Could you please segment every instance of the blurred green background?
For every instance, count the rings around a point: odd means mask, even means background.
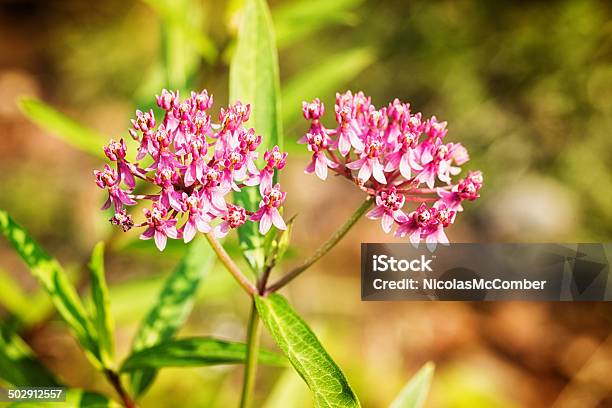
[[[286,146],[291,156],[281,181],[288,194],[286,213],[297,214],[291,256],[284,269],[306,256],[359,205],[363,194],[340,180],[321,181],[302,172],[310,157],[295,142],[308,127],[300,113],[302,99],[322,98],[332,119],[334,92],[350,89],[371,95],[375,104],[382,106],[396,97],[411,103],[414,110],[449,121],[449,141],[461,141],[472,154],[466,168],[481,169],[486,177],[481,200],[470,204],[448,234],[453,242],[604,242],[612,236],[612,4],[602,1],[558,1],[554,2],[291,0],[270,3],[278,37]],[[6,209],[71,270],[75,280],[83,289],[82,266],[95,242],[107,238],[111,245],[107,269],[118,332],[119,355],[126,354],[139,321],[155,299],[162,281],[184,252],[182,245],[173,245],[160,255],[151,243],[134,242],[135,231],[125,235],[112,231],[100,209],[104,195],[93,183],[92,170],[103,162],[30,123],[17,108],[19,96],[36,96],[100,134],[99,149],[111,137],[125,137],[134,109],[150,107],[161,88],[207,89],[215,95],[215,110],[227,102],[228,64],[239,17],[240,1],[72,1],[2,0],[0,10],[0,207]],[[612,406],[612,307],[604,303],[361,303],[359,292],[359,242],[394,241],[382,233],[378,223],[364,219],[334,251],[285,291],[350,378],[365,407],[386,407],[413,372],[428,359],[438,364],[428,407],[482,407]],[[18,328],[43,361],[72,386],[110,392],[101,377],[88,364],[64,326],[51,315],[49,302],[4,240],[0,244],[0,317]],[[225,407],[237,404],[242,374],[239,367],[164,370],[142,404],[146,407]],[[219,265],[207,275],[188,324],[179,334],[212,334],[234,340],[243,340],[249,302]],[[293,372],[263,367],[258,378],[257,405],[268,408],[311,406],[307,389]]]

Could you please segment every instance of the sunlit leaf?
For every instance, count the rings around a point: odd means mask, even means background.
[[[97,329],[98,339],[102,361],[106,367],[110,367],[112,363],[114,351],[114,324],[110,309],[110,304],[108,288],[106,284],[104,262],[104,242],[99,242],[94,249],[89,266],[91,271],[91,286],[93,309],[92,320]]]
[[[338,24],[353,25],[357,22],[357,17],[351,10],[364,1],[362,0],[293,0],[295,1],[284,2],[273,10],[273,18],[277,34],[278,44],[279,48],[285,47],[330,24]]]
[[[163,342],[173,337],[178,330],[183,325],[192,309],[197,290],[201,281],[205,274],[212,266],[214,255],[212,250],[203,239],[197,239],[190,245],[187,255],[182,259],[166,281],[156,302],[143,321],[134,340],[132,351],[136,352]],[[144,369],[133,372],[131,376],[132,389],[136,395],[142,394],[152,382],[157,372],[153,369]]]
[[[229,87],[230,102],[240,101],[252,105],[249,125],[254,128],[256,133],[264,136],[260,151],[262,152],[277,144],[281,149],[283,142],[280,109],[278,58],[273,28],[269,10],[265,0],[246,0],[245,3],[235,52],[231,62]],[[251,267],[256,273],[260,272],[264,264],[263,238],[259,233],[257,223],[246,223],[237,230],[245,256]],[[250,188],[234,194],[236,203],[250,210],[256,210],[260,198],[256,189]]]
[[[201,366],[240,363],[245,362],[246,352],[246,344],[231,342],[205,337],[199,338],[189,338],[172,340],[135,352],[126,359],[121,368],[123,372],[146,368],[155,368],[187,366]],[[287,360],[283,356],[267,350],[259,350],[258,361],[263,364],[282,366],[287,364]]]
[[[193,0],[142,0],[157,12],[161,22],[161,49],[162,63],[166,78],[164,86],[173,89],[177,89],[181,91],[187,91],[189,87],[189,82],[199,69],[200,56],[212,64],[218,55],[216,47],[210,38],[203,33],[203,9],[200,2]]]
[[[48,386],[57,386],[58,382],[54,377],[36,358],[26,343],[16,334],[11,330],[0,323],[0,378],[14,386],[26,387],[27,386],[39,387]]]
[[[27,118],[43,129],[50,132],[61,140],[76,148],[97,158],[106,159],[101,146],[109,140],[106,137],[96,131],[85,126],[72,119],[41,101],[30,97],[24,97],[20,99],[18,104],[20,109]]]
[[[421,408],[424,406],[431,383],[435,367],[433,363],[426,363],[409,381],[397,397],[388,408]]]
[[[277,344],[289,359],[294,368],[304,380],[313,393],[316,408],[328,407],[360,407],[359,402],[342,371],[332,359],[312,331],[281,295],[277,294],[272,294],[267,297],[255,297],[256,306],[262,320]]]
[[[293,77],[284,85],[282,94],[283,108],[283,122],[289,126],[301,117],[302,101],[310,101],[316,97],[332,94],[340,90],[343,85],[362,71],[375,60],[375,52],[368,48],[359,48],[345,51],[307,68],[300,74]],[[294,142],[289,144],[295,146]]]
[[[59,314],[63,318],[86,351],[92,362],[96,367],[100,368],[100,354],[96,336],[96,331],[89,319],[75,289],[58,261],[48,255],[27,233],[24,229],[20,226],[4,211],[0,210],[0,230],[16,251],[25,262],[35,277],[50,296]]]

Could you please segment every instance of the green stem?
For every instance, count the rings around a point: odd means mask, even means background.
[[[244,368],[244,375],[240,406],[242,408],[249,408],[252,406],[256,377],[261,328],[260,321],[254,300],[252,303],[250,317],[247,330],[247,353]]]
[[[126,408],[138,408],[135,402],[130,396],[125,389],[122,384],[119,376],[116,372],[108,369],[105,370],[105,375],[108,380],[115,390],[120,397],[123,404]]]
[[[252,296],[257,293],[257,289],[244,275],[225,250],[219,241],[210,233],[205,234],[209,243],[219,259],[230,273],[249,295]]]
[[[276,282],[267,288],[266,293],[274,292],[283,287],[298,276],[333,248],[348,232],[365,213],[371,206],[373,202],[372,198],[368,197],[361,205],[341,227],[305,261],[297,267],[292,270]]]

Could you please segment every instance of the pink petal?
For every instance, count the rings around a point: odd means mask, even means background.
[[[328,171],[327,170],[327,164],[325,160],[325,157],[321,157],[322,152],[317,154],[317,155],[315,167],[316,175],[322,180],[326,180]]]
[[[385,211],[384,208],[378,207],[375,208],[367,213],[366,216],[367,218],[372,219],[376,219],[381,218]]]
[[[156,245],[159,250],[162,251],[164,250],[166,245],[167,239],[166,235],[159,231],[155,231],[154,236]]]
[[[376,180],[380,183],[385,184],[387,183],[383,170],[383,166],[378,159],[371,159],[370,162],[372,166],[373,170],[373,175]]]
[[[183,238],[185,243],[187,243],[191,241],[194,237],[196,233],[196,230],[192,221],[190,220],[184,225],[183,232]]]
[[[274,225],[275,226],[280,230],[286,230],[287,228],[285,223],[278,210],[279,209],[273,208],[271,212],[272,214],[272,221]]]
[[[260,234],[264,235],[270,230],[272,223],[272,217],[269,213],[265,212],[262,216],[259,222],[259,230]]]
[[[411,171],[409,157],[409,153],[406,153],[401,157],[399,165],[400,172],[403,177],[407,179],[411,179]]]
[[[361,168],[358,174],[358,179],[364,183],[369,180],[370,177],[372,172],[371,165],[369,162],[366,162]]]
[[[366,161],[366,159],[365,158],[361,158],[357,160],[346,164],[346,167],[353,170],[359,170],[363,166]]]
[[[385,233],[389,233],[394,222],[393,217],[391,217],[388,213],[384,213],[382,216],[381,222],[382,228]]]

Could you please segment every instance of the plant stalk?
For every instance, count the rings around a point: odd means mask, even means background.
[[[240,406],[242,408],[252,408],[254,390],[255,388],[260,338],[261,328],[260,321],[254,300],[253,300],[247,331],[247,353],[244,368],[244,375]]]
[[[244,275],[225,250],[218,240],[210,233],[204,234],[206,238],[219,259],[230,273],[248,294],[252,296],[257,293],[257,289]]]
[[[301,264],[289,272],[277,281],[268,287],[265,293],[271,293],[276,291],[283,287],[298,276],[333,248],[348,232],[365,213],[371,206],[374,200],[369,196],[342,226],[324,243],[308,258]]]
[[[135,402],[130,396],[123,386],[120,379],[119,375],[114,371],[108,369],[104,371],[108,380],[115,390],[121,399],[123,405],[127,408],[138,408]]]

